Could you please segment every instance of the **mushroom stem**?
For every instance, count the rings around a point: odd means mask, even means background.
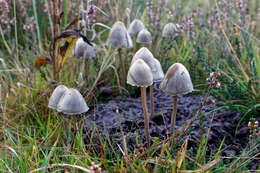
[[[150,143],[149,128],[149,121],[147,109],[146,98],[146,89],[145,87],[141,87],[141,90],[142,104],[144,114],[145,130],[146,138],[148,146],[149,147],[150,147]]]
[[[125,66],[123,58],[121,54],[121,48],[118,48],[118,52],[120,60],[120,63],[122,75],[122,81],[121,85],[124,89],[125,88],[126,82],[126,73]]]
[[[177,109],[177,105],[178,97],[177,96],[173,96],[173,109],[171,117],[171,123],[170,134],[172,135],[174,131],[175,127],[175,122]]]
[[[154,105],[153,92],[153,83],[150,87],[150,119],[152,119],[154,115]]]
[[[85,78],[86,82],[86,87],[90,86],[89,85],[89,81],[88,72],[89,74],[88,67],[88,59],[85,59],[84,62]]]

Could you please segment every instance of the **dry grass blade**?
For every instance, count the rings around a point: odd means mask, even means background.
[[[51,169],[55,167],[70,167],[75,168],[82,171],[90,173],[94,173],[95,172],[91,170],[77,165],[68,164],[64,163],[59,163],[61,164],[51,164],[51,165],[36,169],[30,171],[29,173],[31,173],[45,170],[47,169]]]
[[[188,139],[187,137],[184,143],[183,143],[181,147],[181,151],[178,151],[177,156],[177,165],[178,169],[180,169],[184,158],[187,150]]]
[[[205,165],[202,167],[200,168],[202,169],[192,170],[181,170],[180,173],[199,173],[204,172],[211,168],[213,166],[217,164],[221,159],[221,157],[218,157],[218,158]]]

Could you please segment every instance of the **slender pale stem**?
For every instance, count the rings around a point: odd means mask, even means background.
[[[121,54],[121,48],[118,48],[118,52],[120,60],[121,71],[122,75],[122,81],[121,85],[124,89],[125,88],[126,82],[126,73],[124,60]]]
[[[149,147],[150,147],[150,143],[149,128],[149,121],[147,109],[146,98],[146,89],[145,87],[141,87],[141,93],[142,103],[144,115],[145,129],[146,138],[148,146]]]
[[[153,83],[150,87],[150,119],[152,119],[154,115],[154,105],[153,92]]]
[[[170,134],[172,135],[174,131],[175,127],[175,122],[177,109],[177,105],[178,97],[177,96],[173,96],[173,109],[171,117],[171,123]]]
[[[84,66],[85,74],[86,86],[89,87],[89,77],[88,72],[89,74],[88,65],[88,59],[86,59],[84,58],[86,56],[84,54],[84,57],[83,57],[84,59]]]

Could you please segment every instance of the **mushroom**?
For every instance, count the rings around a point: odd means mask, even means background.
[[[86,77],[86,81],[87,87],[89,83],[88,74],[88,62],[87,62],[89,58],[92,58],[96,56],[96,54],[94,48],[84,41],[82,37],[80,38],[79,38],[75,44],[75,48],[73,50],[73,55],[80,58],[82,57],[84,62],[84,68]]]
[[[178,34],[179,31],[178,30],[175,24],[173,23],[167,23],[164,27],[162,33],[162,37],[167,38],[175,38]]]
[[[159,82],[164,78],[164,74],[160,63],[146,47],[143,47],[137,51],[133,58],[131,62],[131,66],[136,60],[141,59],[149,66],[152,72],[153,80],[153,82]],[[150,118],[152,119],[154,115],[154,109],[153,92],[153,83],[150,87]]]
[[[48,107],[52,109],[57,109],[57,106],[61,98],[68,89],[67,87],[63,85],[59,85],[59,86],[55,88],[49,100]]]
[[[114,23],[109,33],[109,36],[106,44],[109,45],[113,45],[111,46],[117,47],[120,60],[120,63],[122,75],[122,84],[121,84],[125,89],[126,77],[126,72],[125,67],[124,60],[121,54],[121,48],[131,48],[133,47],[133,43],[131,38],[126,28],[125,27],[124,23],[120,22],[122,21],[116,21],[118,22]]]
[[[86,103],[83,97],[79,92],[79,91],[73,88],[67,89],[64,93],[57,106],[57,109],[58,111],[63,113],[64,114],[71,115],[80,114],[88,111],[89,109],[89,108]]]
[[[79,38],[75,44],[74,53],[73,52],[74,56],[81,58],[80,57],[86,58],[86,59],[95,57],[96,55],[94,48],[85,42],[82,37],[80,38]]]
[[[145,27],[142,21],[138,19],[134,19],[131,23],[128,28],[128,31],[131,36],[134,36],[143,29],[145,29]]]
[[[88,111],[89,109],[84,99],[80,93],[75,89],[71,88],[68,89],[67,87],[63,85],[58,85],[60,86],[56,87],[51,96],[49,102],[48,107],[53,109],[57,109],[59,113],[60,112],[61,112],[66,115],[71,115],[80,114]],[[63,123],[64,129],[66,129],[66,133],[68,133],[67,127],[67,123],[68,121],[66,117],[63,119],[65,120]],[[73,120],[76,121],[76,119]],[[67,134],[66,134],[67,136],[69,135]]]
[[[160,85],[160,89],[169,94],[173,96],[173,109],[171,119],[171,123],[170,134],[174,134],[173,133],[175,126],[175,121],[177,109],[177,105],[178,95],[184,95],[193,91],[193,85],[188,71],[185,67],[185,66],[180,63],[175,63],[169,68],[163,80]]]
[[[138,33],[136,41],[137,43],[141,43],[145,45],[150,45],[152,43],[152,39],[151,34],[147,29],[143,29]]]
[[[172,41],[175,39],[179,32],[175,24],[173,23],[167,23],[164,27],[162,33],[162,37],[168,39],[168,41],[167,45],[172,45]],[[165,53],[164,51],[163,54],[167,54],[168,56],[169,57],[171,53],[171,50],[172,46],[167,46],[165,50],[164,48]],[[167,57],[165,58],[164,59],[163,64],[166,64]]]
[[[138,59],[131,65],[127,75],[127,83],[133,86],[136,86],[141,87],[141,94],[143,110],[144,114],[145,130],[146,138],[148,146],[149,148],[150,144],[149,127],[149,119],[147,110],[146,97],[146,87],[147,87],[153,84],[153,80],[152,71],[148,65],[141,59]]]

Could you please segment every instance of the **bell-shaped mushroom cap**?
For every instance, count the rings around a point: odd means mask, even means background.
[[[111,45],[115,47],[132,48],[133,46],[132,40],[126,28],[125,27],[124,23],[120,22],[122,21],[116,21],[118,22],[114,23],[109,33],[109,36],[106,44],[109,45]]]
[[[152,72],[153,78],[153,82],[157,82],[162,80],[164,78],[164,74],[159,61],[155,58],[154,57],[152,53],[145,47],[143,47],[139,49],[134,56],[131,62],[131,66],[136,60],[141,59],[149,66]]]
[[[85,42],[84,42],[83,38],[79,38],[75,44],[74,52],[73,54],[77,57],[82,57],[84,56],[86,58],[91,58],[96,56],[96,54],[94,48]]]
[[[55,88],[49,100],[48,107],[54,109],[58,108],[57,107],[57,103],[58,104],[61,98],[68,89],[67,87],[63,85],[59,85],[59,86]]]
[[[169,68],[163,80],[160,85],[160,89],[161,89],[165,92],[172,95],[183,95],[193,91],[193,86],[189,73],[185,67],[183,65],[179,63],[175,63]]]
[[[137,37],[136,42],[139,43],[151,44],[152,43],[152,39],[151,34],[147,29],[143,29],[138,33]]]
[[[142,21],[138,19],[134,19],[129,26],[128,29],[129,34],[132,36],[136,35],[137,33],[143,29],[145,29],[145,27]]]
[[[175,24],[171,23],[169,23],[165,25],[162,32],[162,37],[169,38],[173,38],[177,36],[178,34],[178,30]]]
[[[153,79],[152,72],[150,68],[142,59],[138,59],[131,65],[127,75],[127,83],[133,86],[146,87],[152,85],[153,81]]]
[[[69,88],[64,94],[60,100],[57,106],[57,110],[62,113],[70,115],[79,114],[86,112],[90,109],[89,108],[86,103],[83,97],[79,92],[79,91],[73,88]]]

